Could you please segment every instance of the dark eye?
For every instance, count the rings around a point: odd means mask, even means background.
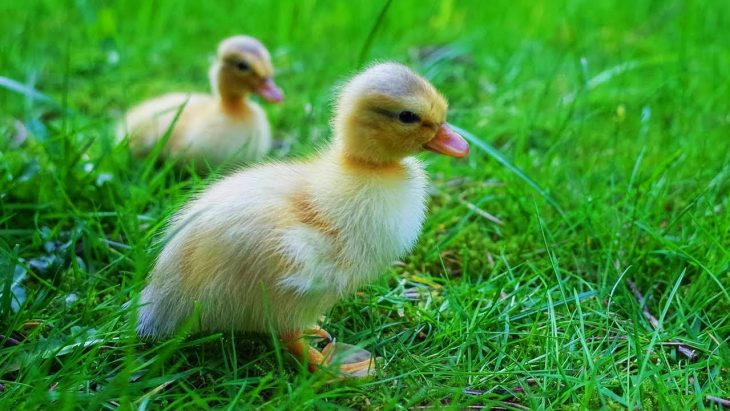
[[[399,113],[398,118],[401,122],[408,124],[415,123],[420,121],[420,117],[416,114],[410,111],[403,111]]]
[[[250,68],[248,64],[244,62],[237,62],[236,64],[236,68],[240,71],[248,71]]]

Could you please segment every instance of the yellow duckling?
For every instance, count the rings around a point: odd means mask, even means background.
[[[401,64],[385,63],[370,67],[350,80],[340,91],[334,119],[334,143],[310,160],[265,164],[237,172],[210,186],[175,215],[168,229],[166,245],[159,256],[142,295],[137,330],[141,336],[158,337],[171,335],[191,315],[197,314],[198,330],[231,330],[243,332],[265,332],[275,330],[291,352],[307,358],[311,370],[328,362],[326,356],[308,345],[301,337],[313,328],[320,337],[329,335],[316,327],[318,319],[339,300],[371,281],[412,248],[419,234],[425,214],[427,176],[421,163],[411,156],[425,149],[455,157],[467,156],[469,149],[467,142],[446,124],[447,102],[430,83]],[[340,365],[342,371],[354,375],[367,375],[372,364],[369,357],[359,362]]]
[[[162,154],[217,166],[228,160],[255,161],[267,154],[271,147],[272,141],[270,127],[266,114],[260,106],[248,98],[250,93],[258,94],[266,100],[275,103],[282,100],[283,94],[272,79],[274,73],[269,53],[262,43],[252,37],[240,35],[225,39],[219,45],[216,59],[209,72],[213,95],[177,92],[168,94],[143,102],[129,111],[117,132],[120,139],[129,134],[131,151],[136,155],[145,156],[165,134],[179,114]]]

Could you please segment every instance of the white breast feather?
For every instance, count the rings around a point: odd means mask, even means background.
[[[288,230],[283,237],[284,249],[291,259],[298,262],[298,270],[283,277],[280,281],[281,286],[301,293],[316,292],[333,293],[340,297],[371,281],[393,262],[411,249],[417,239],[425,214],[425,188],[427,181],[421,165],[416,159],[408,159],[406,165],[409,179],[384,182],[376,178],[351,185],[347,177],[340,174],[326,175],[321,178],[344,179],[338,183],[322,185],[322,191],[313,193],[317,208],[330,219],[340,235],[333,238],[303,224]],[[345,196],[339,191],[328,187],[344,186],[357,191]]]

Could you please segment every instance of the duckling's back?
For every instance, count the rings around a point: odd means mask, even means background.
[[[290,293],[281,293],[276,286],[276,276],[292,263],[279,251],[282,232],[287,223],[287,196],[298,185],[301,178],[301,169],[280,164],[270,164],[234,174],[212,186],[175,216],[166,232],[166,244],[152,271],[149,284],[142,293],[138,332],[142,336],[167,336],[177,330],[183,321],[193,313],[196,301],[201,307],[198,329],[209,330],[266,331],[268,312],[274,311],[276,326],[286,329],[310,320],[301,318],[305,313],[290,306],[298,297]],[[290,311],[284,316],[282,309]]]
[[[130,140],[129,145],[132,153],[138,156],[146,156],[169,131],[170,135],[163,151],[163,156],[174,157],[183,160],[219,165],[232,160],[246,161],[246,162],[259,160],[267,154],[272,144],[270,127],[265,113],[259,105],[251,102],[244,105],[236,112],[227,113],[213,96],[194,93],[171,93],[144,102],[130,110],[123,122],[117,127],[117,139],[121,140],[128,135]]]
[[[129,135],[130,140],[129,145],[132,152],[137,156],[143,156],[148,154],[159,140],[170,130],[171,134],[167,144],[173,144],[179,137],[193,118],[189,113],[196,113],[211,103],[212,97],[202,94],[192,93],[171,93],[148,100],[132,108],[126,115],[124,119],[117,127],[117,139],[120,141]]]

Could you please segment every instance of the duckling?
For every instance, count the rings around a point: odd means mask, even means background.
[[[274,72],[269,53],[262,43],[253,37],[238,35],[224,40],[219,44],[216,59],[210,69],[209,74],[213,95],[177,92],[168,94],[146,101],[131,109],[117,131],[118,138],[122,139],[129,133],[131,151],[138,156],[147,155],[174,123],[171,133],[162,154],[190,161],[217,166],[228,160],[237,160],[248,162],[259,160],[270,151],[272,143],[270,126],[264,111],[259,105],[249,99],[251,93],[257,94],[269,102],[276,103],[282,100],[283,94],[272,79]]]
[[[290,352],[307,360],[311,371],[327,364],[333,350],[331,343],[321,352],[307,344],[304,335],[330,336],[315,325],[321,316],[341,299],[377,278],[391,263],[408,252],[415,244],[425,217],[427,177],[422,164],[412,156],[425,149],[457,158],[468,155],[469,144],[446,123],[447,102],[429,82],[401,64],[383,63],[372,66],[354,77],[340,90],[333,120],[334,141],[313,158],[258,165],[231,175],[211,185],[176,213],[168,228],[166,242],[149,277],[149,283],[141,293],[137,332],[142,337],[164,337],[175,333],[188,316],[197,316],[197,331],[230,330],[241,332],[276,332]],[[371,374],[373,362],[369,354],[364,360],[338,365],[345,375],[362,376]]]

